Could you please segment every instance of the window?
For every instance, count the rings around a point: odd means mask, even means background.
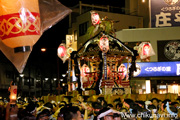
[[[74,42],[77,41],[77,30],[75,30],[74,33]]]
[[[85,35],[87,31],[89,22],[85,22],[79,25],[79,36]]]
[[[24,77],[24,85],[25,85],[29,86],[29,77]],[[34,86],[34,78],[30,78],[30,85],[33,86]]]
[[[135,29],[137,27],[133,26],[129,26],[129,29]]]

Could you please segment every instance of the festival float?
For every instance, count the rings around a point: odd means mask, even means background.
[[[102,95],[110,94],[119,95],[131,93],[130,83],[130,79],[133,73],[136,69],[135,64],[136,57],[137,55],[137,51],[125,45],[125,44],[115,37],[115,33],[113,27],[114,21],[110,20],[106,17],[101,20],[99,16],[95,11],[91,11],[91,15],[92,25],[88,29],[87,34],[89,38],[77,51],[73,51],[70,55],[69,62],[68,62],[71,67],[70,71],[67,73],[77,80],[77,90],[81,94],[86,95],[90,95],[97,94],[95,95],[104,94]],[[68,90],[71,91],[73,83],[74,84],[72,79],[68,84],[70,89]],[[72,70],[74,74],[70,74]],[[128,64],[125,67],[124,63]],[[69,81],[69,77],[68,80]]]

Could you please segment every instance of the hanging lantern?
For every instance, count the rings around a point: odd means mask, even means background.
[[[103,53],[107,53],[109,49],[109,42],[108,38],[104,35],[100,38],[99,45],[99,46],[101,50]]]
[[[138,52],[141,59],[146,59],[147,57],[151,57],[149,56],[155,55],[154,51],[150,43],[148,42],[143,42],[139,45],[139,49]]]
[[[147,55],[148,56],[150,52],[150,45],[148,44],[144,44],[143,49],[143,55]]]
[[[125,79],[126,73],[127,75],[127,70],[124,64],[121,64],[118,68],[118,70],[121,80]]]
[[[57,50],[57,54],[60,59],[62,59],[63,63],[70,57],[67,55],[67,50],[64,43],[61,43]]]
[[[86,82],[88,79],[87,78],[87,74],[88,76],[87,72],[90,72],[90,68],[85,64],[84,63],[81,69],[81,74],[82,82]]]
[[[1,0],[0,9],[0,38],[5,45],[11,48],[14,48],[14,51],[17,52],[22,52],[29,51],[33,45],[37,42],[40,37],[40,17],[38,0]]]
[[[100,19],[99,14],[94,11],[91,12],[91,17],[92,25],[96,26],[97,25],[100,23]]]

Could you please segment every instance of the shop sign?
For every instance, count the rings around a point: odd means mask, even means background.
[[[180,61],[176,61],[178,62],[152,62],[136,63],[136,66],[137,70],[138,71],[134,72],[134,77],[151,77],[166,76],[180,76]],[[126,68],[127,67],[127,63],[125,63]]]
[[[180,26],[180,1],[178,0],[151,0],[150,6],[151,16],[151,27],[167,27]]]

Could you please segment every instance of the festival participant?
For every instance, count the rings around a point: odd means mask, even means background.
[[[156,109],[159,109],[159,99],[155,98],[152,98],[151,100],[152,104],[156,106]]]
[[[26,108],[25,110],[25,114],[23,119],[21,120],[36,120],[36,104],[34,102],[30,102]]]
[[[70,107],[66,107],[62,108],[66,110],[62,110],[65,112],[62,113],[63,119],[64,120],[83,120],[83,118],[80,111],[78,107],[72,106]]]
[[[49,110],[45,109],[43,111],[38,114],[36,120],[49,120],[50,118],[49,119],[50,114]]]
[[[6,118],[4,119],[9,120],[18,120],[18,107],[16,103],[14,104],[8,103],[6,107]]]

